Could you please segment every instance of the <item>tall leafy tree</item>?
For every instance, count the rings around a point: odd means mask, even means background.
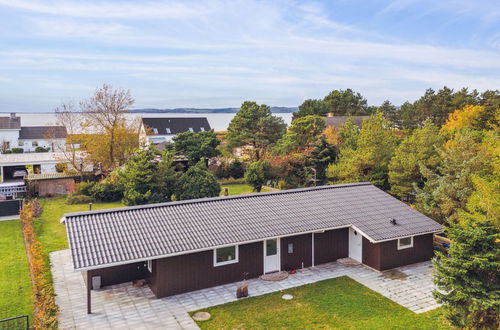
[[[82,148],[87,152],[90,160],[99,165],[101,169],[104,173],[108,173],[124,164],[127,158],[129,150],[138,147],[139,141],[137,123],[128,122],[125,116],[130,106],[134,105],[134,100],[128,90],[120,89],[115,89],[109,85],[105,84],[101,87],[97,88],[93,96],[86,100],[80,102],[80,109],[84,118],[84,127],[87,128],[90,134],[86,140],[82,144]]]
[[[452,133],[458,130],[466,128],[480,130],[498,128],[500,119],[500,108],[496,109],[488,109],[484,106],[478,106],[468,105],[461,109],[456,110],[449,115],[446,123],[442,126],[442,130],[448,133]]]
[[[318,116],[308,115],[294,120],[283,137],[280,139],[275,148],[277,153],[282,155],[295,150],[308,148],[315,144],[320,140],[326,125],[324,119]]]
[[[313,99],[307,99],[299,106],[297,111],[293,113],[292,121],[302,117],[310,115],[319,116],[325,116],[328,112],[328,108],[327,104],[323,100]]]
[[[350,182],[369,181],[378,186],[384,189],[388,189],[388,166],[390,161],[399,142],[399,138],[390,127],[390,122],[384,118],[381,113],[377,113],[364,122],[357,143],[357,149],[345,148],[341,149],[339,158],[336,164],[330,165],[327,170],[327,177],[333,182]]]
[[[217,156],[221,153],[217,148],[220,143],[213,130],[209,131],[205,131],[196,133],[194,132],[184,132],[177,134],[173,139],[175,152],[185,155],[188,159],[191,165],[197,164],[200,160],[212,158]]]
[[[233,148],[247,145],[253,147],[253,159],[257,160],[261,159],[264,153],[268,150],[273,147],[276,142],[282,137],[286,130],[286,125],[281,117],[273,116],[268,105],[258,105],[257,103],[248,101],[243,103],[238,113],[234,116],[229,125],[226,137],[228,147]]]
[[[195,165],[190,167],[186,172],[181,175],[176,185],[175,194],[177,200],[184,200],[219,196],[221,188],[215,176],[208,170],[204,161],[201,161]]]
[[[269,161],[261,160],[250,163],[247,167],[244,178],[246,183],[252,186],[254,191],[259,192],[263,189],[261,188],[270,177],[270,166]]]
[[[123,167],[118,170],[118,182],[123,187],[124,193],[124,203],[127,205],[137,205],[162,202],[170,201],[174,190],[177,177],[172,160],[172,154],[168,153],[163,153],[158,161],[158,155],[152,150],[143,150],[137,149],[127,160]]]
[[[367,105],[367,101],[361,94],[354,91],[350,89],[344,90],[334,90],[327,95],[324,99],[325,104],[326,103],[328,111],[336,115],[365,115],[370,113],[370,109]]]
[[[444,142],[444,137],[440,135],[439,128],[434,125],[428,120],[422,127],[415,130],[406,137],[397,148],[389,164],[389,173],[390,193],[402,199],[415,192],[415,185],[422,188],[424,181],[424,177],[419,169],[422,165],[431,170],[436,168],[440,160],[437,149],[441,147]]]

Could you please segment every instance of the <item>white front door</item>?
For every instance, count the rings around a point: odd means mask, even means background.
[[[349,228],[349,257],[359,262],[362,262],[362,235],[358,232],[353,229],[354,228]]]
[[[264,273],[268,273],[278,271],[280,270],[280,243],[279,239],[264,240]]]

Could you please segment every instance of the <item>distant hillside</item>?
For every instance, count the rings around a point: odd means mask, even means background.
[[[234,113],[238,112],[239,108],[183,108],[165,109],[147,108],[142,109],[134,109],[129,111],[132,113]],[[271,107],[271,111],[274,113],[292,113],[297,111],[298,107]]]

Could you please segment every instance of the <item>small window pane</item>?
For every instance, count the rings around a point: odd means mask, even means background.
[[[227,247],[216,249],[216,262],[219,263],[224,262],[231,261],[236,259],[236,247],[234,246],[229,246],[231,247]]]
[[[289,254],[293,254],[293,243],[289,243],[288,246],[288,252]]]
[[[403,247],[411,245],[412,242],[411,237],[406,237],[408,238],[404,238],[400,239],[400,247]]]
[[[189,131],[192,132],[194,132],[194,129],[191,127],[189,127]]]
[[[276,255],[277,253],[277,240],[275,239],[271,240],[267,240],[266,243],[266,256]]]
[[[171,129],[167,127],[166,130],[166,132],[167,134],[171,134]]]

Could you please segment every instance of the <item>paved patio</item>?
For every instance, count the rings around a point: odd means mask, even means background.
[[[234,301],[236,284],[230,284],[164,298],[156,299],[149,287],[135,288],[129,283],[111,286],[92,292],[92,315],[86,315],[86,291],[83,278],[80,272],[73,272],[69,249],[50,253],[56,295],[56,301],[60,308],[59,325],[62,329],[183,329],[195,329],[199,328],[186,312]],[[248,280],[251,297],[346,275],[418,314],[439,307],[432,296],[433,285],[431,279],[432,267],[430,261],[381,273],[364,266],[346,266],[335,263],[324,264],[316,267],[302,270],[280,282],[266,282],[258,279]]]

